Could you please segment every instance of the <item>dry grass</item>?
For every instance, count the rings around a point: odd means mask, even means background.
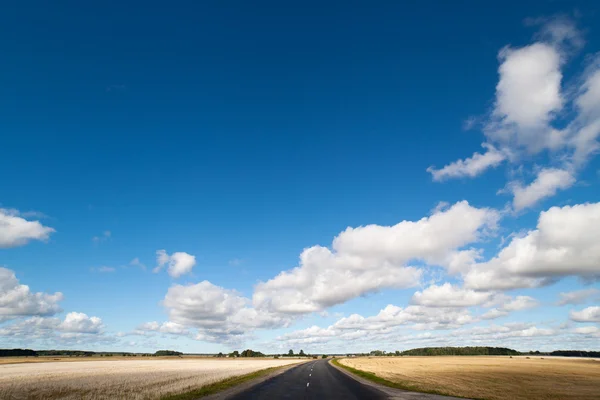
[[[78,362],[101,361],[118,361],[163,360],[177,360],[182,358],[187,360],[192,359],[221,360],[225,361],[227,358],[217,358],[209,356],[201,356],[185,355],[181,357],[177,356],[142,357],[140,356],[135,357],[121,356],[100,357],[96,355],[89,357],[65,356],[47,356],[27,357],[23,356],[19,357],[0,357],[0,365],[7,364],[33,363],[52,362]],[[265,359],[271,359],[271,357],[265,357]]]
[[[528,400],[573,399],[600,399],[600,361],[587,359],[542,358],[538,357],[528,359],[524,357],[448,357],[394,357],[343,359],[340,363],[355,369],[376,374],[379,377],[411,390],[442,393],[455,396],[471,398],[497,400],[503,399]]]
[[[118,399],[158,399],[162,397],[196,390],[201,387],[233,377],[247,374],[267,368],[287,365],[304,361],[299,360],[264,359],[232,360],[203,359],[192,359],[148,360],[113,360],[70,362],[25,363],[0,365],[0,399],[7,399]]]

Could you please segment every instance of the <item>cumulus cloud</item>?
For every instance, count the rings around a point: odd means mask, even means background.
[[[65,332],[80,333],[99,333],[103,327],[101,319],[95,316],[91,317],[83,313],[75,312],[71,312],[66,315],[64,322],[63,320],[58,327],[58,329]]]
[[[568,128],[571,133],[570,145],[574,150],[573,161],[576,165],[580,166],[586,163],[590,157],[598,153],[600,149],[600,143],[597,141],[600,136],[600,55],[596,55],[593,61],[586,70],[579,94],[575,101],[576,108],[579,114],[577,118],[570,124]]]
[[[600,243],[597,239],[600,235],[600,202],[573,206],[553,207],[539,215],[537,228],[520,237],[516,237],[493,258],[486,262],[475,264],[464,277],[465,287],[480,290],[495,290],[541,286],[565,276],[576,276],[586,279],[594,279],[600,276]]]
[[[152,322],[144,323],[138,327],[137,331],[145,332],[148,331],[179,335],[190,335],[189,329],[182,325],[174,322],[169,321],[161,323],[154,321]]]
[[[9,248],[21,246],[26,244],[32,240],[48,240],[51,233],[55,232],[54,229],[43,225],[38,221],[31,221],[24,218],[17,210],[0,208],[0,248]]]
[[[580,311],[570,311],[570,319],[576,322],[600,322],[600,307],[596,306],[591,306],[593,307],[588,307]]]
[[[173,285],[168,291],[163,302],[168,311],[169,321],[183,327],[197,328],[198,332],[195,339],[216,342],[223,342],[233,340],[237,337],[241,337],[257,329],[282,327],[288,325],[291,319],[265,310],[258,310],[251,307],[249,299],[242,296],[236,291],[223,288],[206,281],[191,285]],[[162,324],[159,329],[157,324],[145,326],[146,330],[164,331],[166,325]]]
[[[559,190],[563,190],[572,186],[576,180],[572,173],[567,170],[552,168],[546,168],[539,171],[535,180],[527,186],[523,186],[517,183],[509,184],[514,195],[513,206],[516,211],[533,206],[541,200],[548,197],[554,196]]]
[[[109,342],[114,339],[104,335],[103,329],[104,327],[100,318],[96,317],[90,317],[84,313],[70,312],[62,321],[58,318],[37,316],[20,320],[14,323],[0,327],[0,336],[12,337],[29,341],[37,339],[43,339],[55,343],[65,344],[88,343]]]
[[[157,265],[152,271],[156,273],[163,269],[166,265],[168,274],[172,277],[177,278],[185,274],[190,273],[196,264],[196,257],[184,252],[176,252],[170,255],[164,250],[159,250],[156,252],[157,258]]]
[[[507,157],[503,152],[498,150],[490,144],[485,143],[481,145],[486,149],[486,153],[480,153],[476,152],[469,158],[462,160],[458,160],[447,165],[440,169],[436,169],[431,165],[426,171],[431,173],[434,181],[442,181],[447,179],[465,177],[471,178],[480,175],[488,169],[496,167],[502,163]]]
[[[53,294],[41,293],[33,293],[27,285],[20,284],[13,271],[6,268],[0,267],[0,321],[25,316],[44,316],[56,314],[62,310],[58,304],[63,298],[63,294],[59,292]]]
[[[451,163],[439,170],[429,167],[435,181],[458,177],[474,177],[505,160],[521,169],[527,170],[526,163],[545,150],[545,155],[537,160],[550,164],[537,173],[537,177],[531,184],[524,186],[517,182],[511,182],[506,186],[514,195],[513,206],[518,211],[530,207],[539,201],[571,187],[575,183],[577,173],[591,157],[600,152],[600,56],[593,57],[581,77],[575,82],[573,90],[563,90],[563,69],[569,59],[584,43],[581,33],[570,18],[560,17],[529,19],[529,24],[541,26],[534,43],[521,47],[506,46],[498,53],[499,65],[495,101],[491,111],[481,122],[486,140],[484,146],[490,146],[485,154],[475,153],[473,157]]]
[[[411,303],[431,307],[469,307],[483,304],[490,301],[495,294],[491,292],[478,292],[474,290],[461,288],[447,282],[440,286],[434,284],[423,291],[417,291],[411,299]]]
[[[524,147],[532,153],[548,147],[553,148],[556,144],[548,141],[550,128],[548,124],[555,113],[562,108],[564,101],[561,91],[562,74],[560,70],[562,62],[560,53],[554,46],[539,42],[522,48],[515,49],[506,47],[500,51],[499,56],[501,63],[499,70],[500,79],[496,88],[496,102],[493,115],[497,120],[486,129],[485,133],[495,141]]]
[[[316,246],[305,249],[300,256],[300,265],[292,270],[282,272],[273,279],[258,284],[253,295],[253,303],[256,308],[265,308],[275,312],[294,314],[310,313],[386,288],[404,288],[414,286],[420,281],[421,270],[408,264],[413,260],[423,260],[429,263],[443,264],[460,248],[469,243],[479,240],[496,227],[498,213],[492,209],[472,207],[465,201],[455,204],[446,210],[437,210],[430,216],[417,221],[403,221],[393,226],[370,225],[356,228],[347,228],[334,239],[332,249]]]
[[[560,306],[567,305],[575,305],[582,304],[592,298],[596,298],[600,299],[600,290],[593,288],[588,289],[584,289],[575,291],[567,292],[561,292],[559,295],[559,300],[557,304]]]

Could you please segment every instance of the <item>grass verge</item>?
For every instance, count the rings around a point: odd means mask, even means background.
[[[464,398],[466,397],[457,396],[447,392],[431,389],[426,389],[416,385],[406,382],[393,382],[378,376],[373,373],[356,369],[345,365],[339,362],[339,360],[334,358],[331,362],[336,366],[340,367],[353,374],[378,384],[389,387],[402,390],[425,393]],[[472,399],[475,400],[483,400],[481,399]]]
[[[191,400],[210,395],[225,390],[229,388],[249,381],[258,378],[263,377],[275,371],[290,366],[288,365],[273,367],[257,371],[244,375],[228,378],[224,380],[200,387],[191,391],[179,394],[169,395],[161,397],[161,400]]]

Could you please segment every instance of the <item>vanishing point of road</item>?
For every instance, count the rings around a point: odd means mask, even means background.
[[[433,400],[442,399],[453,399],[450,397],[402,391],[388,390],[383,388],[379,389],[372,385],[364,384],[329,364],[328,360],[319,360],[301,364],[267,380],[249,388],[228,398],[230,400],[275,400],[279,399],[300,400],[372,400],[395,399]]]

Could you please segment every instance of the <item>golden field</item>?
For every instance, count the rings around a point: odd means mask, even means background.
[[[155,360],[107,360],[68,362],[5,363],[0,365],[0,399],[142,399],[159,399],[164,396],[188,392],[209,384],[233,377],[247,374],[263,369],[292,364],[304,361],[297,359],[288,360],[276,359],[219,359],[201,358],[179,359]]]
[[[446,356],[430,357],[392,357],[348,358],[340,360],[341,364],[363,371],[369,372],[411,390],[435,392],[448,395],[478,399],[552,400],[561,399],[577,400],[592,399],[600,400],[600,360],[535,357],[465,356],[460,357]]]

